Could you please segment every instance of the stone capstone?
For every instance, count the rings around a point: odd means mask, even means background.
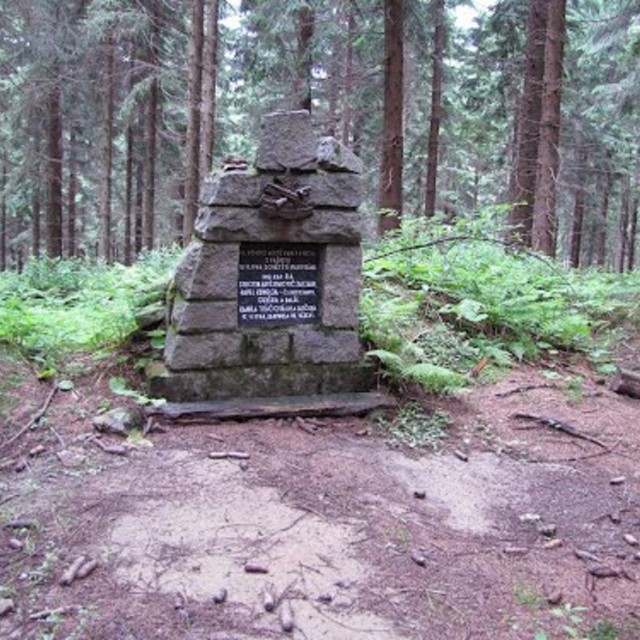
[[[261,123],[260,140],[255,165],[260,170],[281,172],[287,169],[302,171],[312,171],[316,169],[316,140],[313,132],[310,113],[305,110],[290,112],[277,112],[263,116]]]
[[[364,165],[362,160],[335,138],[328,136],[320,139],[317,149],[317,158],[319,167],[329,171],[346,172],[361,174],[364,170]]]

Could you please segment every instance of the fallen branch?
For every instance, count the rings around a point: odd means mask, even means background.
[[[568,424],[555,419],[523,413],[516,413],[511,416],[517,419],[528,420],[556,431],[564,433],[573,437],[587,441],[597,445],[604,449],[609,449],[604,443],[593,437],[579,431],[574,427]]]
[[[535,463],[550,464],[566,462],[577,462],[589,459],[606,455],[612,453],[618,446],[622,442],[619,440],[610,447],[608,447],[604,450],[581,456],[573,456],[561,458],[543,459],[531,459],[530,462]]]
[[[219,460],[220,459],[225,459],[246,460],[250,459],[250,454],[243,452],[212,452],[207,456],[211,459]]]
[[[7,448],[21,437],[44,416],[50,405],[58,389],[58,384],[54,381],[53,386],[49,394],[41,408],[34,414],[27,424],[0,446],[0,452]]]
[[[50,609],[44,609],[33,613],[29,615],[29,620],[36,620],[45,619],[51,616],[57,616],[70,614],[76,612],[79,607],[75,605],[74,605]]]
[[[542,384],[533,384],[520,386],[513,389],[495,394],[495,397],[505,397],[516,394],[520,393],[524,393],[531,390],[541,389],[545,389],[549,388],[552,389],[556,388],[556,385],[548,383]]]

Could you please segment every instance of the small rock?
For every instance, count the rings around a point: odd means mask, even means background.
[[[619,524],[621,521],[621,514],[618,510],[609,514],[609,518],[613,524]]]
[[[16,538],[11,538],[8,542],[9,547],[15,550],[22,550],[24,547],[24,543],[20,540]]]
[[[636,561],[640,561],[640,552],[639,552],[634,555],[634,560]]]
[[[15,609],[15,605],[12,599],[6,598],[2,598],[4,599],[0,599],[0,618],[6,615]]]
[[[18,460],[14,466],[14,470],[16,473],[20,473],[24,471],[27,467],[27,465],[26,460],[22,459]]]
[[[139,407],[131,408],[123,407],[119,407],[97,416],[93,418],[92,423],[95,429],[102,433],[109,433],[126,437],[131,430],[138,429],[142,430],[146,421],[146,417],[143,409]]]
[[[212,599],[215,604],[221,604],[225,602],[227,598],[228,594],[227,589],[225,588],[221,588],[212,595]]]
[[[320,594],[317,598],[318,601],[324,603],[328,604],[332,602],[333,600],[333,596],[332,594],[327,592],[327,593]]]
[[[552,605],[556,605],[560,603],[563,598],[563,594],[561,590],[555,590],[547,595],[546,599],[548,603]]]
[[[554,524],[540,524],[538,527],[538,532],[542,535],[550,538],[556,535],[557,531],[557,526]]]
[[[368,429],[363,429],[356,431],[355,435],[358,437],[363,437],[367,436],[369,432]]]
[[[624,533],[623,536],[624,541],[631,546],[638,546],[640,543],[638,539],[633,535],[628,533]]]
[[[414,490],[413,492],[413,496],[414,498],[422,500],[426,498],[426,491],[422,490]]]
[[[618,476],[611,478],[609,482],[610,482],[611,485],[620,485],[626,482],[626,476]]]
[[[411,554],[411,558],[418,566],[425,567],[426,565],[426,559],[424,555],[419,551],[418,550],[414,550]]]

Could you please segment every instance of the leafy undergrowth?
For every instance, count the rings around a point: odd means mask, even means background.
[[[133,266],[94,264],[84,260],[33,260],[28,263],[22,273],[6,272],[0,274],[0,341],[16,347],[34,362],[43,378],[53,374],[63,365],[69,354],[110,348],[124,340],[136,328],[135,311],[148,302],[159,297],[179,254],[176,250],[148,252]]]
[[[485,367],[486,374],[522,361],[529,361],[566,352],[580,352],[588,356],[602,374],[613,372],[611,347],[625,329],[635,329],[640,319],[640,276],[635,273],[620,275],[595,270],[573,271],[533,253],[518,251],[500,240],[504,235],[498,221],[506,211],[497,209],[449,227],[435,221],[416,220],[405,223],[403,230],[387,238],[369,251],[365,259],[362,316],[363,336],[373,345],[371,355],[381,362],[388,377],[395,382],[419,382],[430,392],[447,393],[467,385],[471,378],[468,374]]]

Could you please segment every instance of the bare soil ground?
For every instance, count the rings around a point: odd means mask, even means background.
[[[241,640],[284,637],[278,613],[290,603],[296,625],[289,637],[313,640],[428,640],[559,638],[640,638],[640,548],[632,544],[640,535],[640,401],[611,394],[582,364],[516,369],[496,383],[479,385],[469,394],[443,400],[417,397],[426,409],[448,410],[454,422],[437,453],[391,443],[372,418],[317,419],[314,435],[288,420],[171,426],[127,446],[126,456],[110,455],[94,442],[91,419],[105,403],[122,404],[105,386],[113,371],[105,367],[78,380],[73,391],[56,393],[44,419],[8,447],[2,445],[26,423],[47,398],[49,386],[36,382],[24,363],[0,361],[0,408],[5,418],[0,435],[0,596],[12,600],[15,608],[0,618],[0,637],[16,639],[72,638],[98,640],[196,639]],[[97,570],[65,587],[59,584],[65,569],[80,555],[100,561]],[[519,412],[564,422],[599,441],[600,445],[515,416]],[[209,459],[212,451],[244,452],[249,460]],[[275,612],[264,611],[263,596],[270,589],[276,594]],[[226,588],[226,602],[216,605],[211,597]],[[124,444],[120,438],[104,436],[102,444]],[[247,562],[266,572],[246,572]],[[19,519],[26,527],[10,528]]]

